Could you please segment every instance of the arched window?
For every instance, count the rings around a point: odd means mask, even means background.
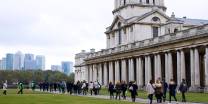
[[[160,21],[160,18],[156,17],[154,17],[153,16],[152,21],[156,22]]]
[[[149,0],[146,0],[146,3],[149,4],[150,3]]]
[[[122,39],[121,28],[121,23],[119,21],[118,26],[118,44],[120,45],[122,43]]]

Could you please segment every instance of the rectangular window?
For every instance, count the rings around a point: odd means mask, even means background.
[[[146,0],[146,3],[149,4],[150,3],[149,0]]]
[[[158,37],[159,32],[159,28],[157,27],[153,27],[153,38]]]

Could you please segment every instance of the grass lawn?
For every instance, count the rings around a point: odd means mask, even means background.
[[[208,93],[193,93],[189,92],[191,93],[187,93],[186,96],[188,102],[203,103],[208,103]],[[144,91],[138,91],[138,98],[148,99],[147,98],[147,93]],[[109,95],[108,91],[106,90],[108,89],[102,89],[101,93],[100,91],[101,95]],[[181,93],[177,94],[177,99],[178,101],[182,101],[181,98],[181,94],[179,94]],[[169,100],[169,93],[168,92],[166,96],[168,97],[165,99]],[[130,94],[131,93],[127,92],[127,96],[130,96]]]
[[[103,99],[90,98],[84,97],[72,96],[60,94],[53,94],[37,92],[33,92],[29,90],[25,90],[25,94],[21,95],[17,95],[17,90],[8,90],[8,95],[4,96],[2,94],[2,90],[0,90],[1,94],[0,95],[0,104],[133,104],[133,103],[121,101],[101,100]]]

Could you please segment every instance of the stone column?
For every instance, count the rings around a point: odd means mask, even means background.
[[[183,50],[181,50],[181,76],[180,83],[182,80],[183,79],[187,78],[186,77],[186,73],[185,60],[185,54]]]
[[[123,81],[127,82],[127,73],[126,60],[124,58],[122,61],[121,69],[122,67],[121,71],[122,69],[122,77],[121,77]]]
[[[98,77],[98,81],[101,85],[103,81],[102,80],[102,74],[103,76],[102,71],[102,63],[99,64]]]
[[[180,85],[181,81],[181,55],[180,50],[177,50],[177,82],[178,80],[177,84]],[[168,80],[168,82],[169,82],[169,81]]]
[[[169,67],[168,65],[169,76],[169,80],[172,79],[173,79],[173,68],[172,55],[170,51],[168,54],[168,63]]]
[[[149,83],[148,82],[152,79],[151,66],[151,60],[150,56],[145,56],[145,85]]]
[[[85,66],[85,74],[84,72],[85,76],[85,81],[89,82],[89,77],[88,79],[89,74],[88,76],[89,71],[88,66]]]
[[[166,82],[167,82],[171,81],[168,79],[170,79],[169,76],[169,64],[168,66],[169,62],[168,57],[168,53],[165,53],[165,78]]]
[[[134,69],[133,58],[130,58],[129,61],[129,81],[134,81]]]
[[[194,50],[192,49],[190,49],[190,60],[191,66],[190,64],[191,74],[191,86],[194,86],[195,82],[195,57]]]
[[[137,83],[140,89],[143,87],[143,70],[142,61],[141,57],[140,57],[136,59],[137,65]]]
[[[206,47],[206,51],[205,62],[205,84],[207,92],[208,92],[208,47]]]
[[[155,74],[154,72],[155,76],[155,80],[158,79],[158,57],[156,53],[154,56],[154,64]]]
[[[109,75],[107,68],[107,63],[105,61],[104,66],[104,85],[106,85],[107,86],[109,81],[108,80],[108,73]]]
[[[97,77],[98,79],[97,74],[97,70],[98,72],[97,65],[95,64],[93,64],[93,81],[97,81],[98,80]]]
[[[90,73],[89,71],[90,77],[90,81],[93,81],[93,68],[91,64],[89,67],[89,69]]]
[[[156,54],[155,57],[155,80],[157,80],[157,79],[162,77],[161,70],[161,58],[160,54]]]
[[[114,83],[113,72],[113,62],[109,62],[109,82],[110,82]]]
[[[200,74],[199,61],[199,53],[197,48],[194,49],[195,59],[195,87],[200,87]]]
[[[115,61],[115,82],[120,81],[120,72],[119,65],[119,61]]]

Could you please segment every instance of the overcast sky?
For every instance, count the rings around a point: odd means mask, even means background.
[[[61,61],[74,61],[75,54],[79,52],[84,49],[89,51],[89,49],[94,48],[98,50],[105,48],[105,36],[104,32],[106,27],[110,25],[113,19],[112,10],[113,10],[114,2],[113,0],[0,0],[0,58],[5,56],[6,53],[14,53],[17,51],[21,51],[24,53],[33,53],[37,55],[46,55],[46,67],[49,68],[51,64],[60,64]],[[208,19],[208,13],[207,15],[208,5],[208,0],[165,0],[165,4],[168,8],[167,15],[171,15],[173,11],[177,17],[181,17],[186,16],[189,18]]]

